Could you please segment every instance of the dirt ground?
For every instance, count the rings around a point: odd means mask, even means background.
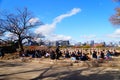
[[[47,64],[42,63],[35,61],[37,62],[22,62],[18,60],[0,60],[0,80],[120,80],[120,67],[87,67],[89,66],[85,67],[84,65],[84,67],[72,65],[54,64]],[[47,62],[50,63],[50,61]],[[66,64],[68,63],[63,63]]]

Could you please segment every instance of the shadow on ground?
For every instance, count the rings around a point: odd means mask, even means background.
[[[18,66],[22,66],[24,65],[20,63],[8,62],[0,61],[0,68],[5,67],[14,67]]]
[[[45,70],[48,70],[50,68],[46,68],[42,69],[37,69],[24,71],[14,73],[6,74],[1,74],[0,77],[6,77],[12,75],[24,73],[37,72]]]
[[[71,71],[71,70],[54,73],[48,73],[50,72],[48,72],[51,68],[53,70],[53,71],[54,72],[54,69],[55,68],[50,67],[49,69],[47,69],[37,77],[33,79],[30,80],[120,80],[120,71],[107,71],[103,72],[104,70],[105,69],[100,69],[99,71],[99,68],[97,72],[96,70],[93,74],[85,75],[80,74],[84,71],[89,71],[90,69],[91,68],[86,68],[79,70],[75,70]],[[92,69],[91,72],[93,72]],[[68,68],[69,70],[69,67]]]
[[[70,66],[63,66],[65,67],[52,65],[51,66],[43,67],[42,69],[40,68],[35,69],[31,70],[22,71],[10,73],[2,74],[0,74],[0,80],[116,80],[120,80],[120,71],[118,70],[105,70],[108,68],[101,68],[97,67],[93,68],[88,67],[84,68],[77,67],[77,68]],[[23,76],[19,76],[22,75],[20,74],[27,73],[27,75],[31,75],[31,77],[33,73],[30,72],[34,72],[37,73],[35,72],[41,73],[38,76],[31,79],[29,78],[30,79],[26,79],[29,77],[24,78]],[[8,66],[7,67],[21,66],[24,64],[19,64],[9,63],[9,64],[5,62],[0,62],[1,63],[3,63],[2,65],[0,64],[0,67]],[[18,73],[19,77],[15,77],[16,73],[17,75]],[[10,79],[10,76],[14,76],[14,79],[12,78]]]

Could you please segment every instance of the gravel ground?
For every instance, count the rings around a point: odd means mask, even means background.
[[[0,60],[0,80],[120,80],[120,67],[90,67],[86,66],[88,67],[83,66],[85,67],[78,66],[72,65],[74,66],[68,65],[63,65],[62,63],[58,65],[59,64],[47,64],[42,63],[35,61],[37,62],[22,62],[18,60]],[[48,63],[50,63],[49,61]],[[64,64],[66,64],[65,62]]]

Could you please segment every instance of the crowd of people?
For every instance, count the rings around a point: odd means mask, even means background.
[[[70,47],[70,49],[68,48],[60,49],[59,45],[58,47],[55,48],[57,49],[49,49],[35,50],[25,50],[24,52],[20,52],[20,57],[24,57],[39,58],[43,57],[45,58],[49,58],[53,60],[55,59],[59,60],[60,58],[65,59],[71,59],[73,61],[79,61],[77,60],[83,61],[96,59],[97,60],[99,59],[108,60],[112,58],[112,56],[116,56],[117,54],[116,50],[114,49],[107,50],[103,49],[78,49],[80,48],[76,49],[72,49]]]
[[[22,57],[26,57],[39,58],[43,57],[48,58],[54,59],[58,59],[63,56],[62,55],[62,54],[59,48],[59,46],[55,49],[47,49],[33,50],[29,50],[31,49],[27,50],[23,51],[25,52],[21,51],[19,52],[19,56]]]
[[[108,60],[112,59],[112,56],[116,56],[117,54],[116,50],[109,50],[101,49],[103,50],[99,49],[101,50],[95,49],[80,49],[76,50],[72,50],[74,51],[66,50],[64,52],[65,58],[72,58],[70,59],[75,61],[78,60],[84,61],[89,60],[94,60],[92,59],[99,60]]]

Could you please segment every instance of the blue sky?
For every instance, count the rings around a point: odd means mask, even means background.
[[[38,33],[36,34],[40,33],[44,34],[46,37],[46,39],[53,40],[60,40],[60,39],[76,41],[79,42],[79,41],[82,42],[93,40],[98,41],[120,41],[120,30],[119,28],[115,28],[109,21],[109,17],[115,13],[114,8],[118,6],[119,6],[119,4],[114,2],[111,1],[113,0],[0,0],[0,10],[4,10],[12,11],[16,9],[17,8],[22,8],[26,7],[31,11],[33,12],[36,17],[35,16],[34,20],[41,20],[45,25],[40,26],[32,32]]]

